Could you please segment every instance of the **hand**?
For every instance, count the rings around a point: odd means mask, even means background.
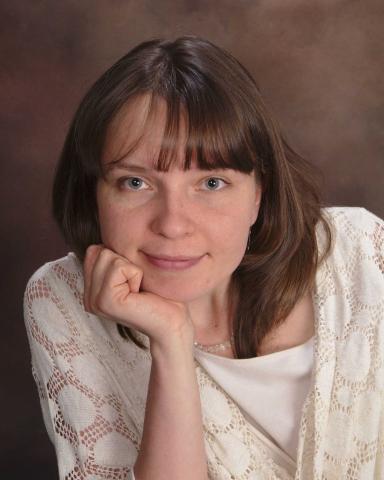
[[[193,325],[188,313],[186,306],[182,303],[170,300],[149,292],[139,291],[143,276],[143,271],[126,258],[119,255],[102,245],[90,245],[87,250],[84,262],[84,306],[86,311],[102,317],[107,318],[133,328],[147,335],[152,340],[162,345],[166,345],[170,338],[174,336],[181,336],[193,345]]]

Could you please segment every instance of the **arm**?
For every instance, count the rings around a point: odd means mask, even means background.
[[[147,480],[151,479],[164,480],[204,480],[208,479],[199,391],[196,376],[192,349],[189,342],[185,342],[181,335],[178,339],[173,337],[165,348],[151,341],[152,364],[147,401],[143,435],[141,445],[140,452],[134,467],[136,480]]]
[[[207,480],[207,470],[200,399],[193,355],[193,325],[185,305],[140,289],[143,271],[127,259],[101,246],[93,246],[88,248],[84,263],[84,303],[86,310],[114,321],[118,321],[145,333],[150,339],[152,361],[143,432],[139,454],[134,470],[137,480]]]
[[[78,324],[84,320],[78,313],[76,305],[78,301],[72,288],[75,283],[73,270],[60,263],[60,273],[65,271],[65,275],[58,277],[53,268],[44,267],[37,272],[28,283],[24,299],[25,324],[31,351],[32,371],[38,390],[44,422],[49,436],[55,449],[60,480],[71,478],[100,479],[120,478],[128,480],[132,478],[132,468],[137,457],[140,443],[140,434],[123,399],[110,380],[110,373],[99,359],[87,348]],[[110,402],[112,391],[114,401]]]

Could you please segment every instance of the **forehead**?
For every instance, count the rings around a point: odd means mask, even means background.
[[[130,99],[111,121],[107,129],[101,157],[101,171],[109,170],[109,166],[113,166],[123,159],[134,158],[136,164],[141,163],[143,167],[165,172],[172,168],[177,168],[185,171],[195,167],[204,170],[230,169],[249,174],[254,170],[257,163],[257,153],[253,142],[242,126],[236,126],[233,119],[211,104],[201,105],[184,103],[176,95],[166,99],[151,92]]]
[[[145,166],[150,167],[154,166],[160,150],[167,147],[164,135],[167,118],[167,105],[164,99],[158,98],[154,99],[147,95],[141,95],[132,99],[120,110],[107,129],[105,141],[101,160],[104,165],[116,162],[123,158],[133,157]],[[172,150],[174,155],[181,160],[185,146],[186,138],[186,125],[185,114],[181,111],[177,132],[178,138],[169,143],[168,148]]]

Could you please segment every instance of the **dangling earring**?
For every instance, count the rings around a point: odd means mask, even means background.
[[[251,242],[251,229],[250,227],[248,238],[246,250],[247,253],[249,251]]]

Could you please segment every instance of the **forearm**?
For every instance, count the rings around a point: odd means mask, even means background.
[[[192,347],[185,344],[182,339],[171,341],[167,348],[151,347],[152,359],[152,366],[150,376],[143,433],[140,451],[134,469],[136,480],[208,480],[199,390],[196,377]]]

